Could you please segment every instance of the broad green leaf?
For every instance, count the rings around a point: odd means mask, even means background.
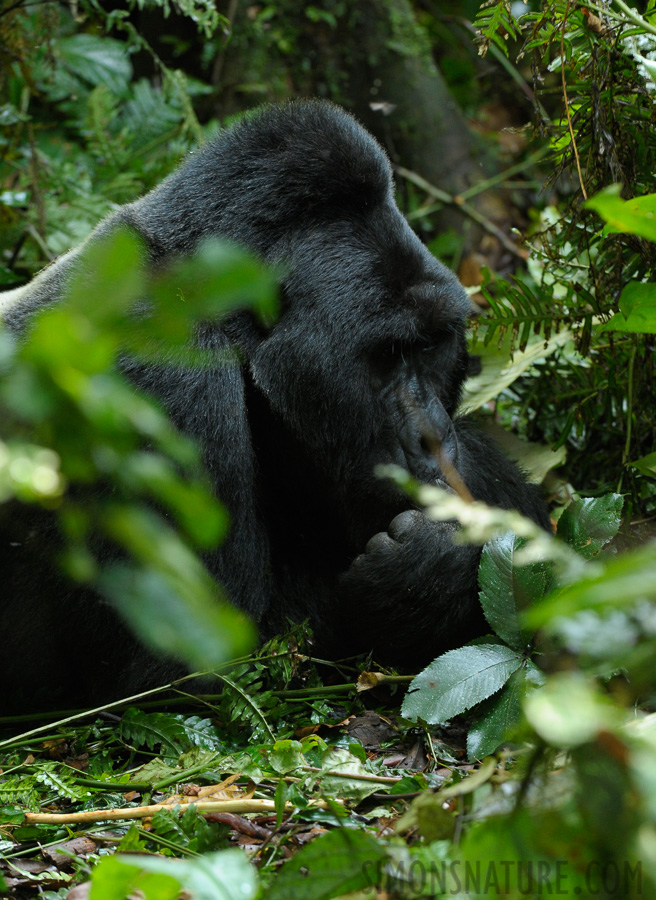
[[[206,595],[193,594],[193,600],[188,603],[189,594],[176,591],[159,573],[151,570],[142,571],[126,566],[117,565],[105,569],[100,577],[99,589],[107,596],[144,643],[153,648],[185,661],[193,671],[211,669],[227,660],[245,653],[254,641],[254,630],[247,618],[225,602],[213,601]]]
[[[621,521],[621,512],[623,505],[623,497],[618,494],[610,494],[597,498],[585,498],[573,501],[564,511],[558,521],[557,534],[585,558],[592,558],[617,534]]]
[[[240,850],[233,849],[208,854],[188,860],[178,859],[169,859],[159,856],[115,856],[101,861],[93,871],[90,900],[117,900],[138,892],[147,900],[172,900],[179,895],[182,887],[196,900],[251,900],[255,895],[257,888],[257,873]]]
[[[554,795],[562,807],[571,793],[571,787],[558,793],[553,775],[549,780],[549,795],[541,807],[531,801],[515,806],[511,815],[491,815],[471,824],[457,850],[458,856],[449,866],[443,896],[471,900],[523,900],[561,896],[571,898],[592,899],[590,872],[604,869],[599,861],[599,851],[591,850],[586,839],[587,831],[576,816],[555,809]],[[630,889],[626,894],[620,891],[623,900],[637,897]],[[500,800],[497,793],[497,811]]]
[[[622,292],[619,303],[620,312],[616,314],[602,326],[602,331],[619,331],[639,333],[656,333],[656,284],[635,282],[626,286]]]
[[[59,58],[68,70],[91,86],[104,85],[118,96],[122,95],[126,90],[132,74],[132,68],[125,43],[105,36],[100,37],[90,34],[81,33],[60,39],[57,44]]]
[[[172,511],[177,521],[192,541],[201,547],[210,548],[220,542],[227,532],[228,524],[228,514],[216,499],[212,497],[209,487],[179,478],[172,462],[162,457],[149,452],[132,453],[127,459],[122,460],[118,475],[123,483],[138,493],[140,489],[147,489],[149,493]]]
[[[155,514],[138,507],[113,506],[104,509],[102,519],[106,532],[130,552],[145,567],[139,570],[120,562],[106,567],[101,577],[99,588],[108,597],[145,643],[186,661],[194,669],[209,669],[231,657],[238,656],[252,646],[255,631],[248,619],[225,601],[219,588],[194,554]]]
[[[321,772],[314,775],[308,780],[318,780],[322,794],[334,797],[347,797],[360,800],[376,792],[381,790],[381,785],[359,777],[369,774],[362,762],[351,751],[344,748],[330,747],[323,755],[321,759]],[[331,773],[341,773],[336,775]]]
[[[480,588],[479,598],[486,619],[496,634],[510,646],[516,650],[520,650],[524,644],[520,631],[513,581],[513,555],[517,539],[511,532],[507,533],[485,545],[481,557],[478,576]]]
[[[109,323],[116,323],[134,302],[142,297],[145,284],[144,264],[146,257],[146,248],[143,240],[137,232],[125,225],[95,240],[71,252],[70,257],[75,267],[66,296],[66,307],[83,315],[100,329],[105,330]]]
[[[467,740],[467,749],[470,760],[483,758],[492,753],[505,741],[510,737],[521,719],[522,702],[529,688],[540,686],[545,680],[543,673],[530,661],[526,661],[525,665],[513,674],[499,693],[482,704],[480,714],[468,733]]]
[[[522,655],[505,646],[494,644],[481,644],[448,651],[434,661],[412,681],[403,703],[402,714],[413,721],[420,717],[431,724],[443,723],[464,712],[498,691],[522,664]]]
[[[605,229],[605,233],[624,233],[633,234],[656,242],[656,194],[651,194],[625,201],[619,195],[620,185],[613,185],[600,192],[586,202],[585,206],[596,211],[608,224]]]
[[[571,672],[552,676],[540,691],[534,692],[527,697],[524,704],[525,714],[530,724],[545,741],[559,747],[573,747],[594,739],[600,731],[611,730],[619,721],[618,712],[606,698],[602,698],[579,673]]]
[[[548,571],[543,564],[538,564],[516,567],[514,563],[514,553],[526,543],[517,538],[511,532],[507,532],[484,546],[479,569],[480,600],[485,617],[494,632],[515,650],[522,650],[526,644],[526,637],[522,635],[518,615],[518,610],[543,597],[546,591],[548,580]]]
[[[212,240],[202,244],[193,258],[182,260],[165,273],[155,286],[155,296],[163,308],[169,312],[176,310],[188,315],[191,308],[196,317],[210,317],[215,320],[224,317],[237,307],[249,306],[255,309],[263,319],[270,322],[277,312],[277,282],[272,272],[268,271],[254,256],[226,241]],[[179,303],[182,296],[184,303]]]
[[[656,599],[656,545],[651,544],[634,551],[626,553],[606,563],[602,572],[576,582],[553,592],[534,608],[523,614],[525,622],[532,627],[548,627],[552,619],[558,616],[569,616],[584,609],[626,608],[643,599]]]
[[[174,900],[180,895],[181,883],[171,874],[143,872],[137,864],[125,862],[123,857],[111,856],[102,860],[94,867],[91,882],[90,900],[116,900],[134,895],[138,891],[143,900]]]
[[[303,746],[299,741],[289,740],[277,740],[268,755],[269,762],[273,771],[281,775],[285,775],[307,764],[302,752]]]
[[[656,451],[629,464],[631,466],[639,470],[643,475],[652,476],[656,476]]]
[[[339,828],[317,838],[298,852],[286,863],[265,894],[268,900],[325,900],[363,890],[377,882],[381,867],[387,856],[381,844],[363,831]]]
[[[477,422],[477,426],[486,433],[490,435],[509,457],[518,463],[530,482],[538,485],[542,484],[548,473],[554,468],[564,464],[567,457],[567,448],[563,445],[555,451],[548,445],[522,439],[496,422],[489,418],[484,418]]]

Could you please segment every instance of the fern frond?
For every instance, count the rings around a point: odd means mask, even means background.
[[[492,43],[499,48],[504,55],[508,57],[507,40],[514,40],[520,36],[521,31],[519,23],[512,13],[509,0],[486,0],[482,5],[474,21],[474,25],[478,32],[479,54],[485,57]]]
[[[217,674],[227,689],[226,698],[229,704],[229,713],[232,721],[240,720],[248,722],[252,727],[255,734],[264,733],[271,741],[275,741],[275,735],[270,727],[262,709],[260,703],[264,704],[270,697],[270,692],[261,692],[261,683],[254,684],[255,678],[259,673],[251,671],[245,671],[236,670],[233,675],[238,673],[239,677],[231,678],[222,674]],[[258,691],[259,701],[255,699],[255,692]]]

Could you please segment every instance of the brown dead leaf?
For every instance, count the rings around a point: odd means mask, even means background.
[[[377,686],[385,679],[385,675],[383,673],[375,672],[361,672],[357,680],[356,691],[359,692],[369,690]]]
[[[249,795],[248,792],[237,786],[235,783],[240,776],[239,774],[232,774],[218,784],[199,787],[195,785],[196,791],[193,796],[197,799],[210,800],[225,800],[248,799]],[[190,800],[190,794],[184,789],[190,787],[190,785],[183,785],[180,792],[169,797],[162,802],[173,806],[180,803],[188,803]]]
[[[85,837],[79,837],[58,845],[42,849],[42,853],[43,857],[59,868],[64,868],[71,865],[74,857],[85,857],[96,851],[97,847],[96,843],[90,839]]]
[[[82,884],[79,884],[73,887],[66,895],[66,900],[88,900],[91,888],[91,881],[87,881]]]
[[[388,719],[384,718],[374,711],[366,710],[364,715],[352,717],[346,729],[349,735],[357,740],[367,749],[379,749],[382,743],[392,740],[398,735],[397,730]]]

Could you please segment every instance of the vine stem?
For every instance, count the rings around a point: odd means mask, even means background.
[[[628,19],[646,32],[655,36],[656,36],[656,28],[635,10],[630,8],[623,0],[612,0],[615,4],[624,14]]]
[[[578,176],[582,193],[585,200],[589,199],[588,198],[583,178],[578,150],[575,137],[569,106],[565,73],[565,63],[564,36],[568,15],[570,10],[571,0],[567,0],[567,4],[563,18],[560,39],[561,73],[561,79],[564,98],[565,111],[577,168]]]
[[[622,460],[624,468],[629,457],[632,432],[634,373],[635,362],[637,351],[637,344],[634,343],[631,353],[628,372],[627,403],[626,438]],[[621,493],[624,472],[622,471],[618,482],[617,493]]]

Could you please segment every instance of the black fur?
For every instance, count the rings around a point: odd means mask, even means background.
[[[341,655],[371,649],[385,662],[403,662],[415,669],[483,630],[477,597],[476,576],[480,550],[451,543],[452,526],[427,522],[396,489],[374,477],[374,466],[395,461],[426,482],[442,478],[434,457],[424,446],[425,422],[441,441],[474,496],[491,504],[517,508],[548,528],[547,513],[536,491],[501,452],[465,420],[453,419],[468,366],[463,325],[470,303],[453,275],[426,250],[396,208],[390,166],[381,148],[349,115],[327,103],[302,101],[261,110],[219,136],[149,194],[103,221],[94,234],[101,235],[128,223],[144,237],[154,264],[193,253],[202,239],[222,235],[250,248],[266,261],[285,264],[281,317],[266,334],[249,313],[238,312],[225,324],[205,327],[200,343],[219,354],[230,344],[240,347],[242,361],[199,370],[129,365],[132,381],[162,398],[177,427],[200,440],[209,474],[232,515],[231,535],[206,562],[237,605],[252,615],[266,638],[288,618],[312,620],[319,652]],[[37,569],[50,539],[13,534],[13,547],[2,546],[4,587],[1,685],[21,684],[27,696],[41,695],[40,703],[92,703],[150,684],[164,675],[158,664],[148,665],[110,609],[70,584]],[[74,253],[45,271],[6,313],[6,321],[17,330],[35,309],[58,298],[75,262]]]

